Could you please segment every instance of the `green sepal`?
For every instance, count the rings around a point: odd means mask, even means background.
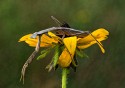
[[[75,73],[76,71],[76,69],[78,65],[78,62],[76,58],[76,54],[73,59],[71,65],[70,63],[70,67],[74,70]]]
[[[53,67],[53,61],[52,61],[46,66],[46,70],[47,68],[49,73],[52,69]]]
[[[57,45],[55,47],[55,53],[53,57],[53,66],[54,68],[57,64],[59,58],[60,52],[59,47],[61,46]]]
[[[66,71],[67,69],[66,74],[70,74],[70,70],[69,67],[66,67]],[[64,69],[64,68],[63,67],[63,69]]]
[[[78,64],[76,58],[73,58],[72,61],[73,66],[77,67]]]
[[[89,58],[82,50],[76,49],[76,55],[80,57],[81,58]]]
[[[48,53],[44,53],[40,55],[37,57],[37,60],[43,59],[47,54]]]
[[[57,63],[59,58],[60,52],[60,45],[57,45],[53,48],[54,52],[55,50],[54,55],[50,63],[48,63],[50,64],[46,66],[46,69],[48,69],[48,71],[51,71],[54,66],[54,69],[57,69],[56,65],[57,67]]]
[[[48,48],[46,49],[41,51],[41,55],[38,56],[37,59],[38,60],[42,59],[50,52],[52,48]]]

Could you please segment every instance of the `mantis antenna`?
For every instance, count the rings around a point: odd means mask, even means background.
[[[53,16],[51,16],[52,20],[55,21],[56,24],[60,27],[62,23]]]

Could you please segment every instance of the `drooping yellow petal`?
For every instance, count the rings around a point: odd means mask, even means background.
[[[29,37],[33,34],[28,34],[20,38],[18,42],[26,41],[27,40],[31,38]]]
[[[77,37],[75,36],[71,37],[68,37],[63,39],[64,44],[70,53],[72,58],[74,57],[74,54],[76,49],[77,41]]]
[[[29,43],[29,46],[35,47],[37,43],[38,39],[38,37],[35,39],[29,37],[33,34],[28,34],[19,39],[19,42],[22,42],[23,41],[27,43],[28,45]]]
[[[102,28],[96,30],[87,36],[79,40],[78,39],[78,43],[88,42],[95,41],[96,38],[97,39],[99,40],[97,41],[101,41],[106,39],[107,37],[108,34],[109,36],[109,32],[106,30]],[[92,38],[91,34],[95,37],[95,39],[93,38]]]
[[[48,36],[44,34],[41,36],[41,40],[40,47],[46,47],[54,45],[52,44],[54,43],[58,43],[58,41],[57,41],[52,38],[51,38]],[[35,47],[38,41],[38,36],[34,39],[29,37],[33,34],[29,34],[24,36],[18,41],[20,42],[24,41],[30,46]]]
[[[101,28],[99,29],[98,29],[93,32],[87,36],[81,39],[79,39],[77,43],[78,43],[78,48],[82,49],[87,48],[92,45],[96,43],[97,43],[104,54],[105,51],[100,41],[102,41],[106,39],[107,39],[107,35],[109,35],[109,32],[106,30],[102,28]]]
[[[61,67],[68,67],[70,64],[72,60],[71,58],[72,58],[70,54],[67,49],[68,48],[65,48],[59,58],[58,63]]]
[[[34,47],[35,47],[37,43],[37,40],[33,41],[31,40],[27,40],[25,41],[29,46]]]

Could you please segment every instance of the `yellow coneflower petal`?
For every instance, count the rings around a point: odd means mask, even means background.
[[[40,47],[46,47],[54,45],[52,44],[54,43],[58,43],[58,41],[57,41],[52,38],[51,38],[48,36],[44,34],[41,36],[41,40]],[[35,47],[38,41],[38,36],[34,39],[29,37],[33,34],[29,34],[27,35],[26,35],[19,39],[19,42],[25,41],[29,46]]]
[[[58,43],[58,41],[57,41],[52,38],[51,38],[48,36],[44,34],[41,36],[41,42],[40,46],[43,47],[45,47],[53,45],[53,43]]]
[[[72,60],[71,58],[72,58],[70,54],[67,49],[68,48],[65,48],[59,58],[58,63],[61,67],[68,67],[70,64]]]
[[[18,42],[27,41],[25,40],[29,39],[32,34],[28,34],[20,38]]]
[[[53,33],[52,32],[48,32],[48,35],[54,39],[55,41],[59,41],[60,43],[61,38],[57,36]]]
[[[96,38],[94,39],[98,39],[98,41],[101,41],[106,39],[107,37],[108,34],[109,36],[109,32],[106,30],[102,28],[101,28],[99,29],[98,29],[93,32],[87,36],[78,40],[78,43],[82,43],[85,42],[83,43],[88,42],[95,41],[91,35],[91,34]]]
[[[63,39],[63,41],[66,47],[70,53],[73,59],[73,57],[76,49],[77,41],[77,37],[75,36],[71,37],[68,37]]]
[[[109,35],[109,32],[106,30],[102,28],[101,28],[99,29],[98,29],[93,32],[87,36],[83,38],[79,39],[77,43],[78,43],[78,46],[77,47],[81,49],[87,48],[92,45],[96,43],[98,44],[102,52],[104,53],[105,51],[103,47],[103,46],[100,41],[102,41],[106,39],[107,39],[107,35]]]
[[[100,43],[96,42],[100,48],[103,54],[104,52],[105,54],[105,50],[102,45],[100,41]],[[100,46],[100,44],[101,44],[101,45]]]
[[[33,34],[28,34],[26,35],[21,38],[20,38],[18,42],[22,42],[22,41],[26,42],[29,46],[35,47],[37,43],[38,39],[38,37],[35,39],[29,37]]]

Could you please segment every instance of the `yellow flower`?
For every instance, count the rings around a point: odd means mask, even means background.
[[[51,32],[48,32],[48,35],[44,34],[41,36],[41,40],[40,47],[51,47],[57,44],[61,44],[64,45],[65,48],[64,49],[59,57],[58,62],[58,64],[62,67],[66,67],[70,66],[71,63],[73,59],[75,54],[76,48],[80,49],[84,49],[87,48],[96,43],[98,44],[103,53],[105,53],[105,51],[102,44],[101,45],[101,41],[105,40],[106,38],[107,40],[107,35],[109,35],[109,32],[106,30],[102,28],[96,30],[95,31],[88,35],[82,38],[78,38],[77,36],[73,36],[62,38],[61,38],[57,36]],[[19,42],[24,41],[28,44],[29,44],[29,46],[35,47],[38,41],[38,37],[35,39],[30,38],[30,36],[33,34],[29,34],[24,36],[19,40]]]

